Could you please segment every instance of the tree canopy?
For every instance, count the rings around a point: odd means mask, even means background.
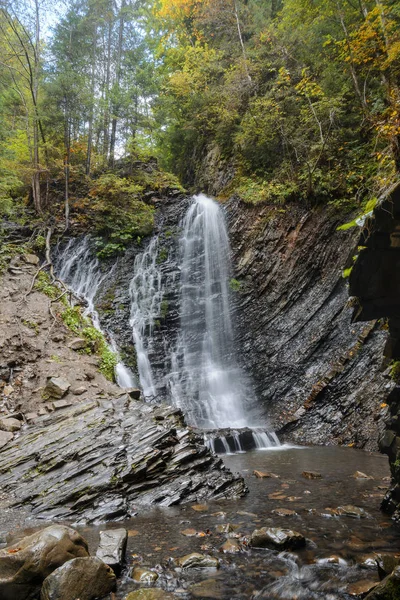
[[[113,169],[122,158],[152,156],[189,186],[208,185],[217,170],[227,173],[217,191],[224,197],[236,192],[247,201],[285,202],[295,200],[342,205],[360,204],[380,194],[397,179],[400,165],[400,7],[396,0],[163,0],[71,0],[50,5],[48,0],[0,1],[0,211],[8,212],[15,197],[27,194],[39,214],[52,208],[52,187],[62,181],[64,216],[67,226],[77,187]]]

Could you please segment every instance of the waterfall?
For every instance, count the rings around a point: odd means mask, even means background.
[[[242,369],[237,364],[230,304],[230,281],[231,273],[229,241],[223,213],[218,203],[203,195],[196,196],[184,219],[180,250],[181,272],[181,329],[176,349],[172,359],[173,371],[170,378],[171,397],[183,409],[191,424],[208,429],[235,427],[239,428],[248,426],[246,406],[252,398],[253,394],[249,381]]]
[[[204,429],[208,447],[216,451],[237,452],[252,448],[267,448],[279,446],[279,439],[253,415],[256,403],[251,381],[240,366],[236,349],[230,282],[232,274],[230,245],[223,210],[217,202],[201,194],[194,197],[182,221],[177,260],[178,265],[172,260],[165,261],[165,247],[161,245],[161,237],[153,236],[142,253],[136,255],[129,287],[130,303],[129,325],[135,346],[139,380],[145,400],[165,398],[170,402],[182,408],[189,424]],[[70,239],[64,249],[57,252],[54,261],[58,275],[78,297],[82,298],[87,302],[86,314],[90,314],[96,327],[100,329],[99,315],[96,311],[96,298],[103,283],[112,276],[117,263],[107,271],[102,268],[94,253],[90,237]],[[175,299],[175,288],[178,293],[179,313],[179,327],[169,331],[163,339],[164,331],[158,327],[165,311],[165,305],[172,294]],[[136,383],[133,375],[121,361],[116,367],[116,377],[120,387],[132,387]],[[174,299],[175,320],[173,327],[178,326],[177,306]],[[118,351],[115,340],[109,335],[112,349]],[[167,274],[173,265],[173,277]]]
[[[59,279],[66,283],[76,296],[86,301],[84,316],[90,315],[94,326],[101,331],[99,316],[95,308],[95,298],[103,282],[110,277],[115,266],[111,270],[103,272],[100,267],[100,263],[94,253],[89,235],[82,238],[71,238],[63,250],[57,249],[54,259],[54,263]],[[115,376],[118,385],[123,388],[136,387],[136,383],[133,374],[120,360],[115,369]],[[111,348],[118,355],[118,349],[114,338],[109,334]]]

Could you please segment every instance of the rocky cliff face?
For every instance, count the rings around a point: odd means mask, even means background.
[[[281,436],[299,443],[334,444],[349,444],[376,451],[378,436],[383,431],[386,408],[381,407],[394,384],[382,363],[382,352],[387,334],[378,322],[352,324],[347,282],[342,276],[343,267],[351,265],[358,237],[358,232],[340,232],[336,229],[343,221],[343,216],[330,209],[310,210],[296,203],[284,208],[266,205],[250,206],[232,198],[225,206],[229,226],[236,280],[232,282],[238,347],[241,361],[254,381],[256,395],[264,413]],[[149,353],[160,397],[167,397],[168,380],[164,377],[168,370],[166,348],[173,348],[179,323],[179,273],[177,258],[180,223],[190,200],[184,196],[157,202],[156,232],[159,246],[159,264],[165,291],[165,303],[153,329]],[[133,360],[132,332],[128,325],[130,313],[129,283],[132,277],[138,248],[132,248],[118,262],[111,280],[103,287],[98,299],[103,325],[113,331],[129,362]]]
[[[392,368],[393,378],[399,380],[400,341],[400,185],[396,185],[378,204],[370,218],[366,221],[359,243],[362,248],[356,261],[350,277],[350,293],[354,298],[354,321],[363,321],[386,317],[388,321],[389,336],[384,351],[385,356],[393,361]],[[394,518],[400,522],[400,386],[396,385],[388,397],[389,413],[386,419],[386,430],[380,440],[380,450],[388,454],[393,480],[393,486],[386,496],[382,506],[395,514]]]
[[[342,276],[343,267],[351,265],[358,233],[336,231],[344,217],[326,208],[311,211],[298,204],[289,205],[284,209],[274,206],[249,206],[232,199],[227,205],[236,274],[236,294],[237,322],[242,361],[253,377],[257,394],[275,429],[287,438],[300,443],[333,444],[349,444],[372,450],[377,448],[378,433],[382,431],[385,408],[381,408],[393,384],[382,366],[382,353],[386,336],[378,322],[352,325],[347,282]]]

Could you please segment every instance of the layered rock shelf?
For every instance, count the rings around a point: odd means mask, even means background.
[[[247,491],[243,480],[226,469],[220,459],[210,453],[202,443],[202,438],[186,427],[180,410],[166,406],[146,405],[125,395],[115,400],[88,400],[40,418],[16,437],[1,453],[0,484],[2,492],[8,497],[7,507],[29,507],[34,515],[49,519],[65,519],[92,522],[125,519],[135,514],[140,506],[147,505],[168,506],[180,503],[241,496]]]

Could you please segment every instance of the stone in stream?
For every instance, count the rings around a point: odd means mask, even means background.
[[[0,448],[4,447],[7,444],[12,440],[14,436],[13,435],[11,432],[1,431],[0,429]]]
[[[208,555],[203,555],[199,553],[194,552],[178,559],[177,564],[184,569],[195,568],[212,568],[219,569],[219,561],[218,559]]]
[[[252,532],[250,539],[250,546],[257,548],[272,548],[282,550],[291,549],[295,549],[303,547],[306,545],[306,539],[302,534],[294,530],[264,527]]]
[[[377,586],[379,582],[371,580],[363,580],[349,584],[347,588],[346,587],[346,592],[351,596],[358,598],[363,597],[370,592]]]
[[[196,598],[202,598],[200,599],[209,598],[215,600],[223,599],[226,598],[226,590],[224,587],[224,583],[216,579],[209,579],[196,583],[190,587],[190,591],[192,595]]]
[[[374,554],[375,562],[377,566],[378,570],[378,574],[381,580],[390,575],[397,566],[399,566],[400,560],[400,554],[395,555],[391,554]]]
[[[53,525],[21,540],[16,544],[7,547],[0,550],[0,600],[25,600],[32,597],[39,592],[42,582],[56,569],[68,561],[77,557],[88,557],[88,547],[86,541],[73,528],[57,525]]]
[[[215,527],[217,533],[224,533],[228,534],[233,532],[239,529],[239,525],[235,524],[228,523],[224,524],[217,524]]]
[[[1,418],[0,421],[0,430],[12,433],[20,430],[22,426],[22,422],[18,419],[12,418]]]
[[[366,479],[371,480],[375,479],[373,477],[366,474],[362,472],[358,471],[356,471],[353,475],[352,477],[356,479]]]
[[[100,539],[99,546],[95,556],[111,567],[117,572],[120,570],[123,562],[126,548],[128,534],[126,529],[112,529],[100,531]]]
[[[148,569],[136,567],[133,571],[131,576],[133,580],[139,583],[152,583],[156,581],[159,577],[157,573]]]
[[[111,568],[98,558],[90,557],[83,557],[70,560],[52,572],[44,581],[41,591],[40,600],[94,600],[98,598],[102,598],[116,590],[116,576]]]
[[[220,552],[234,554],[239,553],[241,550],[239,543],[236,539],[229,539],[225,541],[225,543],[219,548]]]
[[[175,596],[174,595],[164,591],[163,589],[155,588],[150,589],[140,589],[130,593],[126,596],[125,596],[124,600],[174,600]]]
[[[318,479],[322,478],[322,477],[321,473],[310,471],[303,471],[302,474],[303,477],[307,479]]]
[[[336,510],[336,513],[341,516],[347,516],[353,518],[366,518],[369,516],[367,512],[362,508],[351,505],[347,505],[343,506],[339,506]]]
[[[397,600],[400,596],[400,568],[398,565],[392,573],[382,581],[366,596],[366,600]]]
[[[276,514],[278,516],[285,517],[292,516],[296,516],[297,514],[294,510],[283,508],[278,508],[273,510],[272,509],[272,514]]]
[[[66,380],[60,377],[50,377],[48,380],[44,390],[45,394],[53,398],[60,399],[67,393],[69,389],[71,384]]]

